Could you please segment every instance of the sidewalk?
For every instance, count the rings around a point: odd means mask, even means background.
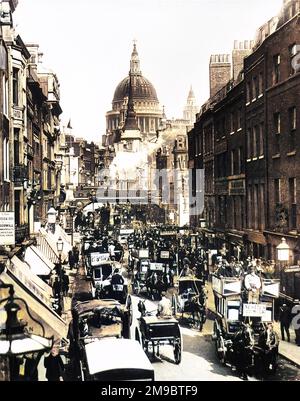
[[[295,343],[295,333],[293,329],[290,329],[291,337],[291,342],[283,341],[281,340],[279,344],[279,354],[286,359],[299,366],[300,366],[300,348]],[[215,314],[216,312],[215,310],[214,297],[211,283],[207,283],[208,297],[207,305],[211,313]],[[275,330],[281,339],[280,332],[280,322],[274,322],[274,326]]]

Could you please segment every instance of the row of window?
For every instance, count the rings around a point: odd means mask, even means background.
[[[252,77],[252,81],[248,81],[246,85],[246,99],[247,105],[254,101],[258,98],[263,95],[264,89],[264,83],[263,81],[264,77],[262,71],[257,75]],[[281,54],[277,54],[273,56],[273,62],[272,81],[273,85],[278,84],[281,80]],[[294,58],[299,53],[299,47],[294,42],[289,48],[289,75],[293,75],[297,72],[295,68]]]
[[[258,98],[263,95],[264,88],[263,81],[263,74],[259,72],[258,76],[254,76],[252,79],[252,82],[247,82],[246,87],[246,100],[247,104],[248,104],[254,101]]]
[[[251,128],[247,130],[247,154],[248,160],[257,158],[261,157],[261,159],[264,155],[264,124],[263,123],[259,124],[258,124]]]
[[[285,150],[288,152],[294,152],[296,149],[296,140],[297,118],[297,112],[296,107],[288,108],[288,131],[289,135],[288,144],[289,148]],[[283,133],[282,120],[282,113],[276,113],[273,114],[274,130],[274,142],[273,155],[280,155],[281,151],[280,145],[281,141],[281,134]]]
[[[288,185],[288,189],[289,203],[292,204],[296,204],[297,202],[297,191],[296,178],[289,178]],[[281,203],[283,200],[283,196],[284,192],[282,187],[283,179],[279,178],[274,180],[274,197],[275,203]]]
[[[294,106],[288,109],[288,128],[289,132],[294,131],[296,130],[297,126],[297,111],[295,106]],[[274,128],[274,134],[278,134],[282,133],[281,113],[277,112],[273,114]]]
[[[295,177],[293,177],[288,179],[288,193],[285,192],[283,186],[283,179],[278,178],[274,180],[274,200],[277,205],[282,203],[288,199],[283,199],[288,197],[289,211],[289,216],[285,216],[289,219],[288,223],[290,228],[295,229],[297,228],[297,181]]]
[[[273,86],[281,81],[281,54],[277,54],[273,56],[273,75],[272,77],[273,81]],[[296,55],[297,55],[299,50],[297,45],[298,44],[294,43],[289,47],[289,75],[293,75],[297,72],[295,68],[294,59]]]
[[[264,184],[256,184],[254,185],[249,185],[248,190],[247,202],[248,216],[248,228],[256,230],[261,230],[265,229],[265,194],[264,192],[265,188]]]

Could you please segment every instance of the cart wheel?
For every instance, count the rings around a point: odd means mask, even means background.
[[[225,339],[221,336],[219,336],[216,342],[216,350],[219,361],[225,366],[226,364],[226,348],[224,340]]]
[[[141,291],[140,283],[138,282],[136,282],[135,293],[138,297]]]
[[[144,339],[143,334],[142,337],[142,346],[145,352],[148,353],[148,341]]]
[[[129,326],[131,326],[133,321],[133,313],[132,300],[130,295],[128,295],[126,301],[126,309],[128,310],[128,314]]]
[[[173,316],[176,316],[177,314],[177,299],[175,294],[173,294],[172,299],[172,308]]]
[[[141,341],[139,332],[138,328],[136,328],[135,333],[135,340],[139,342],[141,345]]]
[[[180,339],[178,343],[176,342],[174,346],[174,356],[175,362],[178,366],[181,362],[182,356],[182,348],[181,341]]]
[[[197,312],[196,314],[196,318],[195,322],[196,324],[196,328],[201,332],[202,332],[203,326],[203,317],[201,312]]]

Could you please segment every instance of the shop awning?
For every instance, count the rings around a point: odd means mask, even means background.
[[[31,246],[26,249],[24,259],[26,263],[30,266],[30,269],[35,275],[40,276],[49,276],[54,268],[55,268],[55,266],[38,248],[34,246]]]
[[[59,261],[59,255],[57,249],[57,241],[54,235],[42,228],[41,228],[39,232],[39,236],[37,238],[37,242],[38,242],[37,246],[40,251],[53,263],[58,263]],[[64,246],[64,248],[61,256],[62,258],[62,262],[64,262],[68,257],[68,251],[67,246]]]
[[[42,324],[45,330],[44,336],[48,338],[54,336],[55,340],[59,340],[67,337],[67,332],[68,330],[67,325],[59,316],[32,291],[32,287],[29,288],[22,282],[9,270],[6,270],[0,276],[0,282],[13,285],[15,293],[15,297],[20,298],[26,301],[30,312],[34,319],[35,319]],[[22,319],[28,323],[27,329],[38,335],[43,335],[42,329],[39,324],[34,321],[27,312],[25,306],[21,301],[17,301],[21,308],[21,310],[18,315],[19,319]],[[0,327],[3,327],[7,315],[0,310]],[[8,290],[1,289],[0,292],[0,298],[6,298],[8,295]]]
[[[29,267],[26,263],[22,261],[15,255],[11,260],[11,262],[8,267],[8,270],[21,282],[37,296],[47,305],[51,306],[51,301],[50,296],[51,298],[53,292],[51,287],[44,282],[44,281],[31,271]]]

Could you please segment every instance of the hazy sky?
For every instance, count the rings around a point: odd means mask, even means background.
[[[98,141],[105,130],[105,113],[111,109],[111,103],[116,86],[128,73],[133,40],[136,39],[141,62],[142,73],[155,85],[161,105],[165,105],[168,118],[181,117],[189,89],[192,83],[199,106],[207,99],[209,90],[208,65],[210,54],[231,52],[234,40],[253,39],[257,28],[280,11],[283,0],[19,0],[19,4],[14,16],[17,31],[25,42],[39,43],[44,56],[45,65],[57,73],[61,86],[61,103],[64,113],[61,120],[65,123],[71,118],[75,135]]]

